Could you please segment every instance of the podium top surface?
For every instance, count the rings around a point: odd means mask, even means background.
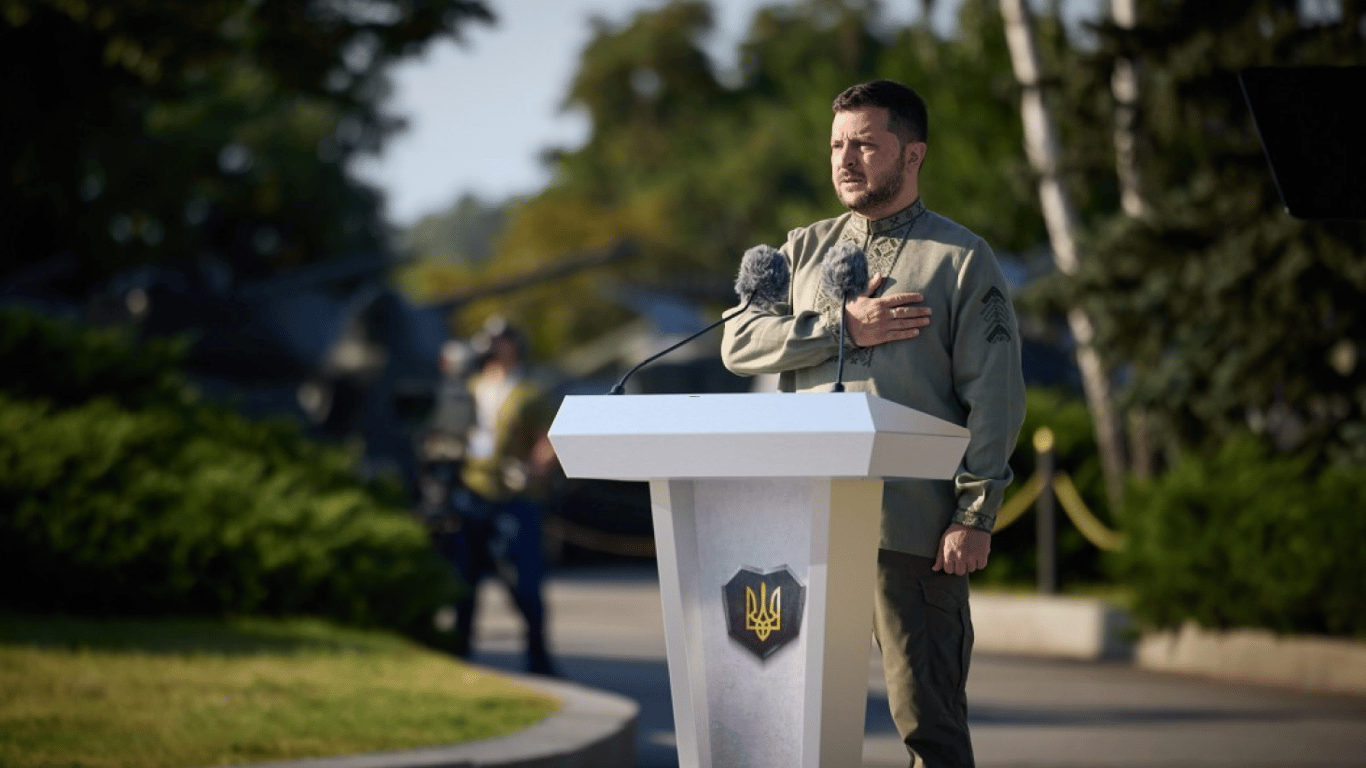
[[[565,399],[549,433],[567,476],[626,480],[696,477],[951,477],[966,447],[969,432],[963,427],[867,393],[767,393],[747,394],[570,396]]]

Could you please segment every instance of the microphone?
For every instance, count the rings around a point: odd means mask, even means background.
[[[624,384],[637,370],[697,338],[746,311],[753,305],[768,309],[786,300],[791,276],[788,260],[781,252],[770,246],[761,244],[752,247],[744,253],[735,284],[736,294],[744,303],[739,309],[665,349],[645,359],[626,372],[607,394],[614,395],[624,394]]]
[[[840,341],[838,351],[838,368],[837,379],[832,388],[831,392],[843,392],[844,353],[846,334],[844,307],[850,299],[859,296],[867,289],[869,282],[867,258],[863,250],[851,242],[843,241],[831,248],[823,259],[821,276],[823,289],[830,295],[840,300]]]
[[[790,284],[790,268],[786,257],[778,250],[770,246],[761,244],[748,249],[743,256],[735,284],[736,295],[747,303],[745,309],[751,301],[766,310],[786,300]]]

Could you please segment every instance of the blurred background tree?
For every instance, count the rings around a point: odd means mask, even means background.
[[[5,588],[0,604],[10,609],[139,613],[311,613],[431,635],[431,613],[453,597],[457,584],[410,513],[406,487],[358,478],[359,452],[307,439],[299,422],[251,421],[233,406],[198,398],[204,381],[183,378],[195,348],[247,380],[273,376],[293,406],[296,385],[345,339],[347,296],[316,298],[334,286],[293,285],[270,296],[246,296],[245,287],[349,258],[380,278],[392,252],[378,192],[352,179],[347,166],[356,154],[376,150],[401,123],[383,112],[388,63],[493,15],[475,0],[209,0],[195,4],[162,0],[3,0],[0,4],[0,60],[11,75],[0,89],[0,173],[4,174],[0,218],[7,244],[0,251],[0,300],[31,308],[0,307],[0,408],[5,422],[0,502]],[[164,331],[248,331],[218,345],[156,338],[156,311],[94,312],[104,296],[130,297],[150,283],[154,265],[167,295]],[[58,324],[38,312],[127,326],[107,334],[75,322]],[[294,325],[269,315],[292,300]],[[284,339],[297,327],[312,346]],[[389,368],[404,347],[386,349]]]
[[[657,9],[639,12],[621,28],[598,21],[563,105],[588,115],[591,135],[581,147],[546,152],[554,179],[542,193],[511,203],[507,226],[491,263],[463,274],[472,283],[528,269],[571,254],[627,240],[635,245],[634,257],[563,284],[533,287],[498,302],[498,308],[531,325],[541,351],[560,350],[608,331],[631,316],[614,286],[624,283],[682,296],[715,310],[729,305],[737,256],[756,242],[782,243],[788,230],[840,212],[830,188],[827,148],[831,100],[853,82],[886,76],[921,85],[933,116],[934,141],[925,183],[929,205],[983,233],[1002,251],[1026,251],[1040,244],[1043,231],[1020,147],[1020,126],[999,18],[986,0],[965,1],[957,37],[941,38],[924,20],[908,26],[884,24],[877,3],[864,0],[812,0],[764,7],[753,18],[733,72],[721,72],[701,46],[714,25],[710,5],[700,0],[678,0]],[[469,305],[461,322],[469,329],[494,308],[488,303]],[[953,89],[928,86],[938,82],[954,82]],[[555,300],[573,294],[573,307]],[[419,257],[436,249],[418,247]]]
[[[1119,60],[1134,60],[1140,72],[1136,149],[1142,173],[1143,212],[1138,217],[1117,211],[1090,219],[1094,257],[1064,291],[1071,301],[1080,301],[1098,317],[1098,342],[1127,376],[1129,403],[1149,415],[1157,449],[1169,461],[1188,451],[1208,453],[1235,435],[1250,431],[1267,439],[1279,452],[1305,453],[1315,462],[1361,463],[1366,457],[1366,367],[1360,362],[1360,342],[1366,335],[1366,221],[1305,221],[1290,217],[1282,204],[1236,76],[1249,66],[1366,65],[1366,3],[1305,4],[1279,0],[1187,2],[1140,2],[1135,26],[1127,29],[1109,22],[1098,30],[1096,52],[1084,60],[1093,77],[1107,79]],[[1307,120],[1315,111],[1335,109],[1333,104],[1304,104]],[[1114,161],[1097,156],[1094,164],[1112,167]],[[1343,93],[1344,104],[1358,95]]]
[[[387,90],[385,66],[441,35],[456,35],[464,24],[493,20],[479,0],[435,0],[430,2],[302,0],[209,0],[193,3],[129,0],[6,0],[0,4],[0,62],[12,75],[0,89],[5,118],[0,127],[0,167],[6,175],[0,217],[9,245],[0,256],[0,284],[20,287],[40,283],[75,297],[135,264],[175,259],[203,265],[218,279],[266,277],[341,256],[383,254],[387,235],[377,191],[349,177],[346,164],[358,152],[374,152],[401,123],[380,109]]]

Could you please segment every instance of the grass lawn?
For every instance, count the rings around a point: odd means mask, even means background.
[[[97,620],[0,614],[0,768],[183,768],[391,750],[455,743],[499,735],[536,722],[559,708],[559,704],[508,680],[387,633],[347,629],[316,620]]]

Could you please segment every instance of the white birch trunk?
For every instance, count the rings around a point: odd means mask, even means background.
[[[1115,118],[1114,141],[1116,153],[1116,167],[1120,188],[1122,210],[1131,217],[1141,217],[1145,211],[1145,204],[1141,191],[1141,176],[1136,150],[1139,76],[1137,62],[1130,58],[1120,58],[1116,63],[1111,82],[1112,94],[1115,101]],[[1130,29],[1136,25],[1136,0],[1111,0],[1112,21],[1121,28]]]
[[[1114,143],[1116,158],[1116,169],[1122,210],[1131,218],[1140,218],[1146,214],[1146,206],[1142,191],[1141,170],[1137,154],[1138,132],[1139,63],[1130,57],[1117,59],[1111,81],[1112,95],[1115,103],[1114,120]],[[1129,455],[1132,468],[1136,475],[1147,478],[1153,475],[1153,450],[1146,412],[1140,407],[1129,413]],[[1111,18],[1119,28],[1132,29],[1137,23],[1137,0],[1111,0]]]
[[[1061,153],[1056,126],[1049,116],[1040,82],[1041,62],[1027,0],[1000,0],[1007,42],[1016,76],[1022,87],[1021,108],[1027,154],[1038,177],[1039,196],[1056,266],[1066,275],[1075,275],[1081,265],[1076,243],[1077,215],[1059,168]],[[1077,346],[1075,353],[1095,431],[1109,503],[1115,511],[1122,505],[1125,462],[1122,432],[1118,415],[1115,411],[1111,383],[1104,363],[1094,345],[1094,324],[1086,311],[1077,305],[1067,313],[1068,322]]]

